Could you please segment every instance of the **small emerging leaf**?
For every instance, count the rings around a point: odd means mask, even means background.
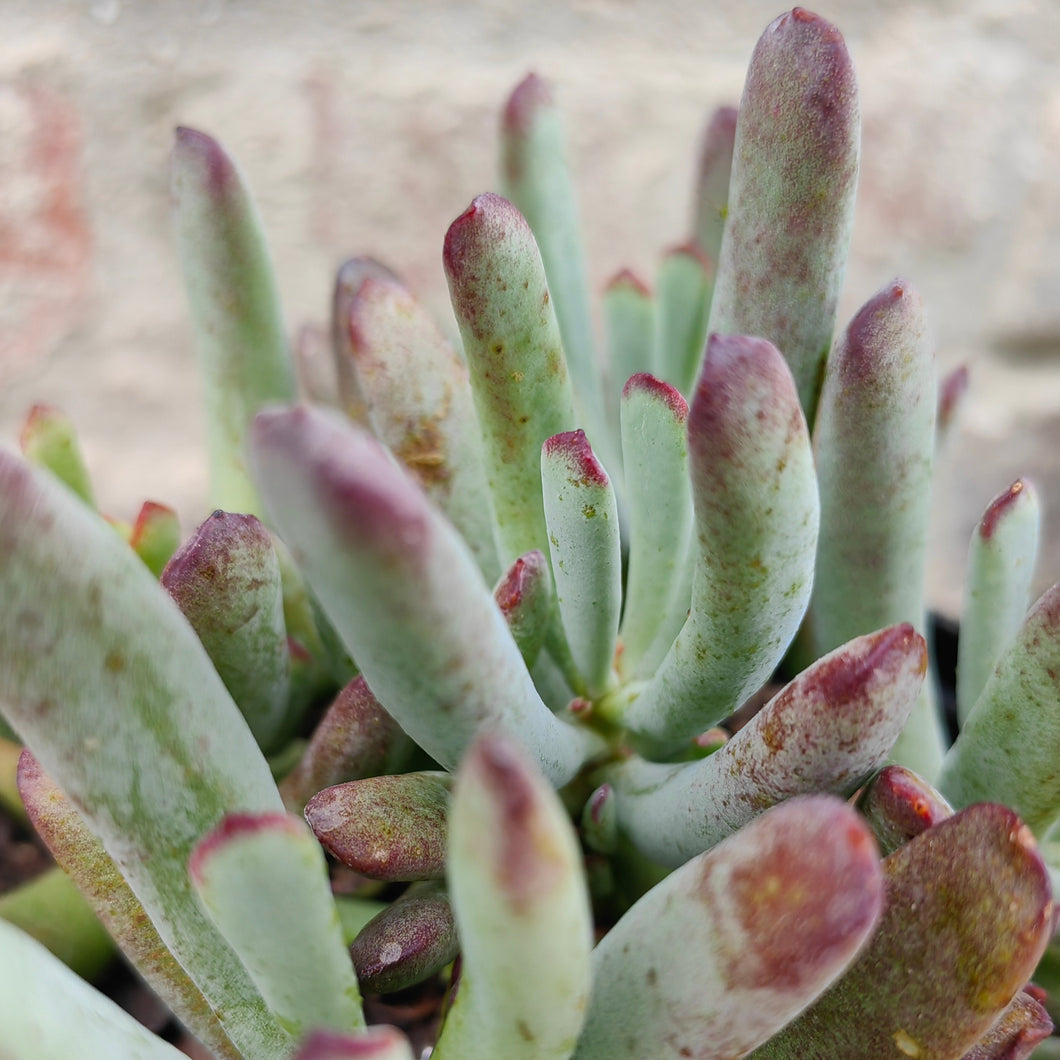
[[[858,798],[856,805],[872,829],[884,854],[890,854],[910,840],[952,815],[953,809],[941,795],[916,774],[902,766],[888,765],[868,783]]]
[[[176,511],[165,505],[149,501],[143,504],[131,531],[129,544],[156,577],[160,576],[164,568],[180,545],[180,529]]]
[[[37,466],[46,468],[91,507],[96,507],[90,480],[73,424],[61,411],[50,406],[38,404],[32,407],[25,421],[19,438],[21,450],[26,459]]]
[[[528,668],[533,666],[545,641],[552,612],[551,575],[548,560],[538,549],[515,559],[494,589],[493,596],[502,614]]]

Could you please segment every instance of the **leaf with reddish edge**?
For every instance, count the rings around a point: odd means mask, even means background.
[[[537,242],[554,302],[556,317],[583,424],[606,456],[611,455],[604,438],[607,422],[602,398],[601,369],[597,356],[579,213],[567,164],[561,117],[548,85],[532,72],[513,90],[504,108],[501,129],[501,174],[504,193],[527,220]]]
[[[127,879],[165,943],[215,1009],[228,1036],[241,1052],[261,1060],[286,1059],[290,1045],[232,950],[203,915],[187,879],[187,858],[194,843],[230,810],[270,811],[283,808],[267,764],[192,628],[150,572],[107,523],[52,478],[7,453],[0,453],[0,690],[0,708],[45,769],[76,806]]]
[[[194,848],[188,863],[188,873],[198,897],[220,932],[229,941],[280,1024],[296,1039],[314,1027],[347,1030],[365,1026],[358,987],[343,939],[323,853],[304,823],[292,815],[280,813],[251,814],[233,813],[228,816]]]
[[[574,1057],[578,1060],[599,1060],[620,1056],[627,1060],[677,1060],[682,1057],[742,1057],[779,1030],[835,980],[856,955],[878,921],[883,887],[875,842],[853,810],[829,795],[795,798],[766,812],[726,841],[672,873],[632,907],[598,945],[593,955],[593,993],[585,1029]]]
[[[537,244],[526,220],[511,203],[495,194],[479,195],[450,227],[445,238],[443,257],[452,303],[463,341],[482,435],[503,564],[535,548],[548,555],[540,478],[540,451],[545,439],[576,426],[571,388],[560,334]]]
[[[186,1060],[186,1055],[155,1034],[65,966],[32,937],[0,919],[0,1023],[3,1027],[3,1055],[11,1060],[110,1060],[117,1056],[125,1060]]]
[[[1037,1044],[1049,1036],[1053,1029],[1053,1023],[1044,1007],[1028,991],[1024,990],[1016,995],[994,1024],[971,1050],[964,1055],[960,1060],[1024,1060],[1029,1057]]]
[[[621,549],[617,502],[610,478],[593,451],[582,430],[559,434],[544,441],[541,457],[542,491],[558,610],[574,664],[584,680],[590,698],[600,697],[612,681],[612,668],[622,602]]]
[[[288,810],[301,813],[309,799],[323,789],[346,782],[398,771],[408,757],[412,744],[394,720],[376,700],[363,677],[357,676],[340,691],[316,727],[298,763],[279,785]]]
[[[622,649],[619,661],[621,672],[641,676],[652,673],[670,644],[659,652],[649,651],[661,631],[669,631],[671,643],[684,620],[688,608],[689,554],[692,525],[692,502],[688,481],[687,402],[675,388],[647,373],[638,373],[629,379],[623,391],[620,413],[622,451],[626,477],[630,539],[625,598],[620,634]]]
[[[906,282],[896,278],[860,308],[828,360],[814,434],[822,514],[814,586],[806,626],[814,658],[855,637],[888,624],[906,621],[923,630],[925,622],[924,590],[935,440],[936,385],[934,359],[920,295]],[[945,744],[929,686],[894,751],[894,759],[930,780],[935,777]]]
[[[709,327],[710,332],[754,334],[773,342],[789,362],[808,423],[813,424],[823,363],[830,345],[852,231],[860,148],[860,113],[854,69],[841,35],[828,21],[798,7],[769,24],[752,54],[737,118],[726,224],[720,253]]]
[[[627,380],[635,374],[650,370],[655,362],[655,301],[649,288],[630,269],[624,269],[614,276],[605,287],[602,302],[611,390],[621,393]]]
[[[658,750],[671,751],[732,712],[751,693],[761,687],[781,659],[802,618],[810,595],[819,519],[817,489],[808,434],[791,374],[778,350],[764,339],[712,335],[688,419],[688,444],[695,522],[695,565],[689,616],[658,670],[621,714],[623,724]]]
[[[444,889],[438,883],[422,883],[413,885],[369,922],[358,935],[349,950],[363,993],[384,994],[402,990],[421,982],[451,963],[458,955],[459,945],[451,905]]]
[[[1060,773],[1055,769],[1060,749],[1060,582],[1043,593],[1000,658],[957,739],[945,756],[936,786],[958,808],[989,797],[1014,808],[1037,836],[1043,835],[1060,815]]]
[[[465,364],[439,330],[433,319],[404,286],[395,281],[368,277],[348,300],[349,355],[346,363],[355,376],[372,431],[411,472],[428,496],[452,521],[470,547],[488,581],[497,579],[499,571],[492,502],[486,475],[481,436]]]
[[[449,890],[462,944],[462,969],[459,987],[432,1056],[434,1060],[565,1060],[573,1049],[583,1021],[589,993],[592,916],[580,848],[563,803],[525,753],[510,738],[494,730],[483,733],[470,749],[457,777],[451,814],[448,865]]]
[[[450,783],[449,773],[415,772],[397,775],[369,777],[323,789],[307,802],[305,818],[326,850],[340,861],[362,874],[374,879],[397,882],[436,879],[444,877]]]
[[[160,576],[165,566],[180,545],[180,527],[176,512],[166,505],[147,500],[142,506],[132,529],[128,543],[156,577]]]
[[[704,351],[714,274],[714,265],[694,243],[671,248],[663,257],[656,280],[656,327],[654,373],[684,393],[690,393],[696,381]]]
[[[74,806],[46,774],[29,750],[23,750],[18,764],[18,788],[34,828],[64,871],[71,877],[109,933],[150,987],[218,1060],[240,1060],[240,1055],[226,1034],[205,997],[171,953],[117,867]]]
[[[970,381],[970,373],[967,364],[961,364],[944,376],[940,382],[936,420],[937,448],[941,448],[952,433],[954,424],[964,404]]]
[[[883,854],[890,854],[913,838],[952,815],[953,809],[940,794],[918,775],[902,766],[888,765],[868,783],[858,797],[856,807],[872,829]]]
[[[367,433],[320,409],[277,409],[258,415],[252,434],[252,460],[264,498],[311,587],[381,703],[411,738],[444,767],[454,769],[482,724],[499,722],[521,736],[554,783],[564,784],[601,745],[596,735],[558,720],[540,699],[502,616],[465,544],[386,449]]]
[[[609,854],[614,853],[618,847],[618,819],[615,792],[612,784],[604,783],[596,788],[585,805],[582,816],[582,836],[587,846],[598,853]]]
[[[906,623],[858,638],[824,657],[793,680],[723,746],[705,759],[674,768],[633,758],[606,773],[614,788],[619,827],[645,855],[663,864],[674,867],[725,839],[767,808],[797,795],[824,791],[848,797],[883,763],[912,709],[927,670],[927,648],[923,638]]]
[[[246,470],[243,438],[256,411],[267,403],[296,399],[295,380],[279,298],[258,213],[238,167],[214,138],[187,128],[178,128],[172,158],[171,178],[177,239],[198,350],[206,403],[212,506],[230,511],[261,514],[260,503]]]
[[[412,1051],[407,1039],[397,1028],[378,1024],[355,1034],[341,1034],[331,1031],[316,1030],[307,1036],[291,1060],[414,1060]]]
[[[1016,634],[1025,617],[1030,601],[1031,583],[1038,552],[1041,515],[1037,492],[1031,482],[1020,478],[992,501],[973,532],[967,566],[965,601],[962,609],[956,680],[958,720],[963,725],[987,682],[1001,653]]]
[[[533,666],[545,641],[552,610],[552,593],[550,568],[547,558],[538,550],[533,550],[515,560],[494,588],[493,595],[527,666]]]
[[[960,1057],[986,1033],[1031,974],[1051,934],[1053,913],[1048,877],[1031,833],[1009,808],[983,802],[958,813],[922,833],[884,859],[884,906],[880,924],[857,960],[827,993],[752,1056],[759,1060],[862,1060],[866,1057],[913,1057],[927,1060]]]
[[[191,624],[263,751],[271,754],[289,736],[295,719],[288,716],[290,667],[279,564],[268,531],[255,516],[214,511],[167,564],[160,581]]]
[[[37,403],[30,410],[22,427],[19,438],[20,448],[26,459],[37,466],[46,468],[92,508],[96,506],[91,483],[72,421],[57,408]]]
[[[694,190],[692,238],[704,254],[714,261],[718,260],[728,211],[729,189],[738,114],[735,106],[718,107],[712,114],[702,136]]]

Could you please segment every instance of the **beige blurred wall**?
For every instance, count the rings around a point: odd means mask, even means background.
[[[145,496],[175,503],[188,532],[205,513],[202,425],[194,362],[168,216],[167,157],[173,127],[181,122],[212,132],[237,156],[257,195],[272,245],[290,327],[325,318],[333,267],[352,252],[379,255],[445,313],[440,247],[445,228],[473,195],[494,186],[497,113],[506,93],[531,68],[552,81],[564,109],[595,288],[625,264],[651,277],[659,250],[685,236],[695,142],[710,107],[739,97],[744,68],[759,32],[782,9],[777,2],[730,0],[713,4],[651,0],[582,0],[573,3],[227,2],[223,0],[0,0],[0,439],[13,443],[25,408],[37,400],[57,404],[75,419],[105,508],[128,518]],[[940,472],[939,521],[931,575],[934,603],[956,611],[967,537],[982,506],[1020,472],[1033,475],[1045,495],[1050,545],[1040,582],[1060,579],[1060,370],[1060,5],[1054,0],[956,0],[929,2],[836,0],[817,9],[844,30],[860,76],[864,125],[862,184],[843,316],[896,273],[918,285],[928,303],[942,367],[970,362],[974,386]]]

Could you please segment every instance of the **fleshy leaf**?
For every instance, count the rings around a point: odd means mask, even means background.
[[[405,1036],[393,1026],[376,1025],[355,1034],[342,1034],[331,1031],[317,1030],[308,1035],[292,1060],[414,1060],[412,1050]]]
[[[10,455],[0,452],[0,706],[43,767],[84,815],[87,823],[122,870],[162,938],[220,1015],[226,1032],[240,1051],[259,1060],[285,1059],[290,1045],[235,955],[202,913],[187,879],[186,864],[192,845],[230,810],[277,811],[283,807],[264,758],[194,632],[153,576],[110,526],[59,484]]]
[[[633,272],[627,269],[614,276],[605,288],[602,303],[612,389],[621,393],[628,379],[635,374],[649,371],[655,363],[655,303],[650,290]]]
[[[347,1031],[364,1025],[357,983],[341,933],[323,853],[304,824],[291,814],[230,814],[196,846],[189,861],[189,875],[200,900],[223,936],[229,941],[281,1025],[295,1038],[316,1027]]]
[[[288,716],[290,666],[279,565],[268,530],[253,516],[214,511],[165,567],[160,580],[191,624],[262,749],[271,753],[290,734],[291,720]]]
[[[537,245],[527,222],[511,203],[495,194],[478,196],[467,210],[453,222],[446,235],[443,258],[453,306],[462,337],[481,429],[501,548],[502,564],[534,549],[548,553],[540,484],[540,450],[546,438],[576,427],[571,389],[560,333]]]
[[[867,784],[857,800],[856,806],[871,827],[884,854],[890,854],[913,838],[952,815],[953,809],[940,794],[916,774],[902,766],[888,765]]]
[[[687,614],[689,593],[687,558],[691,541],[692,505],[688,481],[687,402],[675,388],[644,372],[631,377],[624,388],[621,406],[621,435],[628,501],[630,540],[625,598],[620,635],[621,643],[620,668],[627,673],[652,673],[670,644],[666,643],[658,657],[650,649],[661,632],[672,642]]]
[[[936,421],[937,447],[941,448],[953,431],[953,427],[962,407],[969,387],[970,373],[967,364],[961,364],[943,377],[940,381]]]
[[[677,865],[722,841],[768,807],[797,795],[824,791],[849,797],[884,761],[916,701],[927,669],[927,647],[922,637],[906,624],[858,638],[824,657],[792,681],[726,743],[707,758],[678,767],[650,764],[633,758],[608,775],[615,788],[619,825],[643,853],[662,864]]]
[[[1053,1029],[1053,1023],[1043,1005],[1025,990],[1017,994],[998,1019],[974,1047],[963,1056],[960,1060],[1024,1060],[1029,1057],[1037,1044],[1049,1036]]]
[[[69,800],[46,774],[29,750],[23,750],[18,767],[18,787],[35,829],[63,870],[71,877],[119,946],[146,982],[194,1035],[220,1060],[239,1060],[240,1055],[225,1033],[206,998],[170,952],[119,869]]]
[[[999,660],[957,739],[945,757],[938,781],[939,790],[958,808],[985,799],[998,800],[1013,808],[1037,835],[1042,835],[1060,814],[1060,774],[1056,767],[1060,746],[1060,589],[1057,583],[1040,598]]]
[[[693,240],[712,261],[718,261],[728,211],[729,189],[738,114],[736,106],[723,106],[714,111],[703,133],[697,169],[693,207]]]
[[[448,773],[414,773],[389,776],[375,776],[326,788],[310,799],[305,808],[306,819],[323,846],[335,857],[361,874],[374,879],[390,881],[430,880],[444,877],[450,783]]]
[[[481,437],[465,364],[455,352],[424,308],[398,282],[367,278],[350,300],[348,308],[349,358],[372,430],[410,471],[433,502],[447,514],[470,547],[488,581],[499,575],[492,505],[486,476]]]
[[[1051,933],[1053,912],[1048,877],[1030,832],[1009,809],[993,804],[977,804],[936,825],[888,856],[883,862],[885,895],[881,921],[859,958],[834,987],[754,1055],[755,1060],[859,1060],[869,1057],[951,1058],[963,1056],[993,1024],[1033,971]]]
[[[851,60],[839,31],[827,21],[800,7],[773,20],[762,35],[752,55],[737,119],[726,225],[722,240],[709,331],[758,335],[772,342],[788,359],[808,423],[813,424],[822,365],[830,345],[852,231],[860,145],[860,114],[856,82]]]
[[[878,921],[883,890],[875,842],[855,813],[836,798],[820,795],[797,798],[770,810],[723,843],[672,873],[631,908],[597,946],[593,956],[593,998],[575,1060],[678,1060],[683,1057],[738,1057],[746,1055],[796,1015],[848,966]]]
[[[176,512],[168,506],[147,500],[142,506],[132,529],[128,543],[156,577],[160,576],[165,566],[180,545],[180,528]]]
[[[0,1024],[3,1028],[4,1056],[10,1060],[111,1060],[118,1055],[124,1060],[186,1060],[186,1055],[153,1033],[70,970],[39,943],[14,926],[0,920]]]
[[[73,424],[59,409],[38,403],[32,407],[21,430],[19,441],[23,456],[33,464],[48,470],[78,495],[85,503],[94,508],[95,502],[91,483]]]
[[[704,350],[714,275],[714,266],[693,243],[675,248],[663,256],[656,282],[656,316],[655,363],[653,372],[685,394],[690,393],[696,381]]]
[[[449,889],[462,943],[462,969],[459,987],[432,1057],[436,1060],[565,1060],[573,1049],[584,1018],[589,991],[592,918],[579,845],[562,802],[520,748],[497,732],[486,732],[475,742],[459,772],[453,798],[448,865]]]
[[[453,961],[460,950],[451,905],[443,888],[434,882],[412,886],[364,927],[349,949],[362,991],[381,994],[402,990],[421,982]]]
[[[992,501],[973,532],[967,568],[965,598],[961,619],[956,688],[959,722],[964,723],[983,689],[1001,653],[1016,634],[1026,615],[1030,599],[1031,581],[1037,556],[1041,518],[1037,492],[1031,483],[1020,478]]]
[[[502,616],[464,543],[382,445],[363,431],[321,410],[294,407],[259,414],[252,436],[252,458],[264,498],[307,579],[379,701],[417,743],[444,767],[453,769],[483,723],[500,722],[523,738],[554,783],[566,783],[598,745],[594,735],[558,720],[541,701]]]
[[[558,609],[575,666],[584,678],[589,696],[597,697],[608,687],[617,638],[622,596],[621,552],[617,502],[611,481],[581,430],[555,435],[544,442],[541,458],[542,492]]]
[[[363,677],[357,676],[340,691],[316,727],[298,763],[282,782],[279,788],[290,811],[299,813],[313,795],[331,786],[372,776],[393,772],[403,764],[409,753],[411,743],[394,720],[378,703]]]
[[[494,588],[493,596],[504,617],[510,632],[527,666],[532,668],[545,641],[552,612],[552,584],[549,562],[539,550],[533,550],[515,560]]]
[[[696,553],[690,615],[655,676],[625,710],[623,721],[633,731],[671,748],[715,724],[766,681],[794,636],[809,600],[818,530],[819,508],[810,442],[790,371],[776,348],[762,339],[712,335],[688,419],[689,456],[695,517]]]
[[[260,514],[260,504],[245,466],[244,439],[254,414],[266,403],[294,400],[297,390],[276,286],[257,210],[235,163],[212,137],[190,129],[178,128],[172,159],[172,184],[178,245],[198,348],[206,402],[210,467],[211,505],[228,511]]]

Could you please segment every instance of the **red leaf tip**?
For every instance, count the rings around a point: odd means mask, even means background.
[[[549,84],[535,73],[531,71],[515,88],[509,96],[502,115],[502,121],[504,130],[515,133],[527,133],[537,111],[541,108],[553,105],[554,99]]]
[[[978,524],[978,533],[981,540],[988,541],[992,539],[1002,518],[1020,502],[1021,496],[1025,491],[1028,497],[1033,497],[1033,488],[1030,483],[1021,478],[1016,480],[1010,487],[992,500]]]
[[[630,377],[623,388],[622,397],[627,400],[635,391],[642,391],[665,403],[679,422],[684,422],[688,415],[688,404],[685,398],[676,388],[662,380],[646,372],[639,372]]]
[[[388,1026],[372,1026],[353,1036],[334,1031],[318,1030],[311,1032],[304,1040],[293,1060],[369,1060],[391,1054],[397,1043],[403,1040],[401,1033],[395,1028]]]
[[[634,271],[628,268],[623,268],[613,275],[605,286],[605,292],[621,289],[629,289],[640,295],[647,297],[651,296],[650,288]]]
[[[296,835],[302,835],[302,827],[296,818],[284,813],[270,812],[257,814],[236,812],[226,815],[218,826],[198,843],[190,856],[188,866],[189,875],[197,885],[203,882],[208,861],[218,851],[236,839],[266,833],[285,832]]]
[[[558,457],[566,459],[570,466],[572,484],[586,487],[590,486],[605,487],[609,484],[608,475],[593,452],[583,429],[579,429],[572,431],[559,433],[544,441],[543,450],[546,457]]]

